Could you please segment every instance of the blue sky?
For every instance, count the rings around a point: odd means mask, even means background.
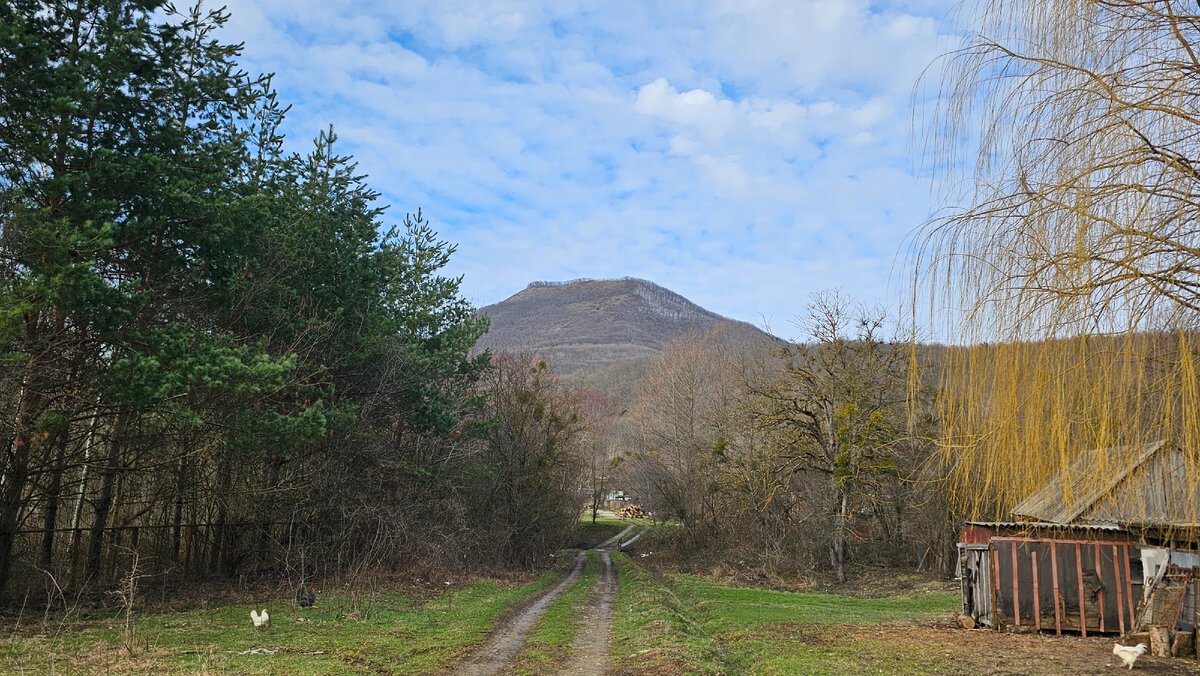
[[[274,72],[282,100],[293,105],[285,130],[292,150],[304,151],[313,136],[331,124],[396,219],[420,207],[444,239],[459,244],[449,272],[464,277],[462,292],[479,306],[503,300],[535,280],[634,276],[653,280],[723,315],[764,325],[787,337],[812,292],[837,287],[864,302],[896,305],[904,296],[907,275],[900,247],[931,210],[930,183],[916,174],[911,154],[912,90],[919,73],[950,44],[945,19],[952,3],[940,0],[881,3],[856,0],[761,0],[647,3],[576,0],[548,2],[388,2],[369,0],[232,0],[225,39],[247,43],[241,64],[253,72]]]

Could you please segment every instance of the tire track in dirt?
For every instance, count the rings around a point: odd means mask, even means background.
[[[609,551],[603,550],[601,554],[604,567],[602,578],[590,596],[588,610],[580,624],[572,646],[572,658],[570,664],[560,673],[569,676],[599,676],[605,673],[608,663],[608,652],[617,582],[616,569]]]
[[[586,551],[580,551],[575,555],[573,568],[532,602],[504,622],[493,633],[489,641],[456,667],[451,673],[463,676],[489,676],[499,673],[520,650],[528,633],[535,627],[552,602],[576,584],[583,572],[586,562]],[[632,524],[616,536],[598,545],[596,549],[609,546],[617,541],[632,529]]]
[[[627,534],[634,528],[634,524],[630,524],[623,530],[616,535],[608,539],[592,548],[596,550],[603,550],[611,547],[611,545],[617,542]]]
[[[632,524],[619,534],[594,548],[600,551],[604,568],[602,578],[589,598],[588,611],[580,624],[572,646],[572,658],[570,663],[560,674],[567,676],[602,676],[606,673],[609,662],[609,647],[618,582],[616,567],[612,560],[611,551],[633,542],[646,531],[645,527],[627,543],[616,544],[633,528]]]
[[[515,656],[522,646],[526,636],[536,625],[549,606],[555,599],[574,585],[582,574],[586,561],[586,552],[581,551],[575,555],[573,568],[540,596],[506,620],[493,633],[489,641],[477,650],[451,673],[469,676],[490,676],[497,673]]]

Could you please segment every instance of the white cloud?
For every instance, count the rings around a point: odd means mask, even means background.
[[[294,104],[287,128],[293,147],[301,150],[330,122],[393,209],[392,219],[421,206],[446,239],[460,243],[451,271],[464,275],[464,289],[480,304],[498,301],[535,279],[636,275],[648,277],[724,314],[752,321],[794,316],[811,291],[839,285],[869,301],[886,296],[890,263],[904,237],[927,213],[927,190],[907,174],[908,98],[915,78],[939,51],[939,23],[948,3],[938,0],[879,8],[859,0],[753,0],[614,5],[600,0],[387,3],[379,0],[234,0],[227,39],[246,42],[245,67],[276,72],[282,99]]]

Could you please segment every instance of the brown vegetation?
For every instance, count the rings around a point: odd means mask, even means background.
[[[500,303],[482,308],[479,313],[490,318],[490,331],[479,340],[479,348],[511,353],[533,353],[546,360],[561,374],[570,375],[580,371],[595,371],[612,365],[657,355],[668,341],[689,332],[707,332],[720,323],[730,321],[698,306],[678,294],[645,280],[624,279],[620,280],[580,280],[559,284],[536,283]],[[749,325],[737,323],[749,332],[762,333]]]
[[[881,323],[836,296],[821,296],[813,303],[809,326],[815,342],[779,348],[772,340],[750,344],[725,327],[674,341],[648,372],[625,437],[620,467],[623,486],[659,517],[677,521],[682,531],[672,544],[703,562],[718,559],[770,571],[828,570],[844,581],[848,562],[947,567],[954,565],[948,551],[955,531],[946,505],[938,498],[929,461],[932,447],[922,443],[913,424],[932,425],[931,411],[921,408],[915,420],[908,415],[908,376],[912,345],[880,340]]]

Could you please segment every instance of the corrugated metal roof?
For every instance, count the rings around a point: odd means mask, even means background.
[[[1161,440],[1139,447],[1117,447],[1087,451],[1014,508],[1013,514],[1047,524],[1072,525],[1105,523],[1120,524],[1178,524],[1200,522],[1196,509],[1200,502],[1195,494],[1200,488],[1189,474],[1187,462],[1178,448]],[[1096,477],[1095,472],[1105,472],[1103,478]],[[1069,496],[1067,486],[1074,491]]]
[[[987,527],[1002,528],[1006,527],[1021,528],[1066,528],[1086,530],[1109,531],[1118,531],[1123,529],[1121,525],[1111,524],[1086,524],[1082,523],[1072,524],[1054,523],[1030,521],[992,522],[971,521],[967,524]]]

